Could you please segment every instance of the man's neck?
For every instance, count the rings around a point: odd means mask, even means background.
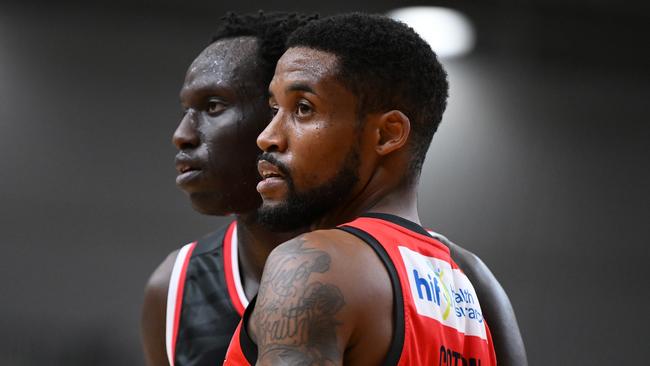
[[[331,211],[320,220],[311,225],[310,230],[323,229],[328,229],[345,223],[353,220],[365,213],[369,212],[384,213],[395,215],[416,223],[420,224],[419,214],[417,208],[417,194],[416,185],[408,184],[396,184],[392,186],[385,183],[382,184],[379,180],[373,180],[362,191],[343,205]]]
[[[395,215],[416,223],[421,225],[417,208],[417,192],[413,189],[405,189],[404,191],[398,192],[394,192],[382,198],[375,204],[367,209],[366,212],[386,213]]]

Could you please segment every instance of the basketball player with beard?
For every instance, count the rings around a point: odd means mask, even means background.
[[[275,230],[285,231],[308,226],[312,230],[274,248],[266,262],[257,298],[250,303],[228,349],[225,365],[496,365],[497,353],[500,365],[527,365],[524,346],[508,298],[484,264],[472,254],[433,236],[420,225],[416,195],[421,168],[429,145],[445,109],[448,90],[446,74],[428,45],[409,27],[384,17],[349,13],[313,22],[297,30],[289,39],[288,49],[278,62],[270,88],[269,102],[275,117],[258,138],[258,146],[264,151],[257,164],[263,180],[256,186],[263,200],[257,219]],[[492,332],[501,338],[493,342]]]
[[[256,294],[264,263],[269,253],[276,245],[305,230],[296,227],[285,232],[273,232],[260,225],[256,217],[256,211],[261,201],[255,189],[259,179],[255,166],[259,151],[255,143],[256,137],[270,121],[267,88],[289,33],[316,17],[285,13],[260,13],[242,15],[230,14],[222,20],[212,42],[193,62],[187,72],[180,96],[184,113],[172,139],[177,148],[176,165],[179,174],[175,182],[188,194],[194,208],[203,214],[221,216],[233,214],[236,218],[231,224],[214,232],[171,253],[152,275],[146,288],[142,316],[142,337],[148,366],[200,366],[221,364],[231,337],[249,299]]]

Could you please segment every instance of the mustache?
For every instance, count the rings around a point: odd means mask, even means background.
[[[276,166],[285,177],[286,178],[290,178],[291,174],[289,168],[282,162],[275,157],[272,153],[264,152],[258,156],[257,161],[264,160]]]

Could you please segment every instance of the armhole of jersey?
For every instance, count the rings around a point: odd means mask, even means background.
[[[166,315],[166,325],[165,329],[166,335],[166,350],[170,365],[175,366],[175,350],[183,298],[183,294],[185,283],[187,268],[194,249],[197,243],[193,242],[182,247],[179,252],[174,263],[168,289]]]
[[[223,250],[224,268],[226,284],[231,303],[239,315],[242,316],[249,302],[245,294],[241,280],[238,261],[238,246],[236,220],[228,228],[224,237]]]
[[[240,347],[244,356],[250,365],[255,365],[257,361],[258,351],[257,345],[253,342],[248,333],[247,325],[249,321],[256,302],[257,296],[255,296],[251,301],[249,305],[246,309],[242,317],[241,326],[239,334],[239,341]]]
[[[404,303],[401,285],[397,271],[387,252],[383,247],[376,239],[366,232],[357,228],[349,226],[342,226],[337,228],[349,233],[359,238],[368,244],[375,252],[381,260],[388,272],[393,290],[393,318],[395,321],[395,330],[393,334],[387,355],[382,365],[388,366],[397,365],[400,359],[404,344],[405,330]]]

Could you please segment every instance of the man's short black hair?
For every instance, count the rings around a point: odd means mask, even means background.
[[[448,92],[447,75],[431,48],[413,29],[402,23],[383,16],[358,13],[338,15],[312,22],[294,32],[288,40],[287,47],[307,47],[331,53],[338,57],[338,79],[359,98],[358,113],[362,117],[369,113],[393,110],[399,110],[411,120],[411,131],[409,143],[413,153],[413,158],[409,167],[409,179],[418,176],[432,138],[440,122],[445,109]]]
[[[281,12],[272,12],[266,13],[260,10],[256,13],[242,14],[238,14],[231,12],[221,18],[218,27],[213,35],[211,43],[215,42],[222,39],[251,36],[258,40],[258,56],[262,64],[264,79],[262,81],[266,87],[270,82],[273,76],[276,64],[286,48],[286,42],[290,34],[300,27],[318,18],[318,14],[307,15],[295,13]]]

